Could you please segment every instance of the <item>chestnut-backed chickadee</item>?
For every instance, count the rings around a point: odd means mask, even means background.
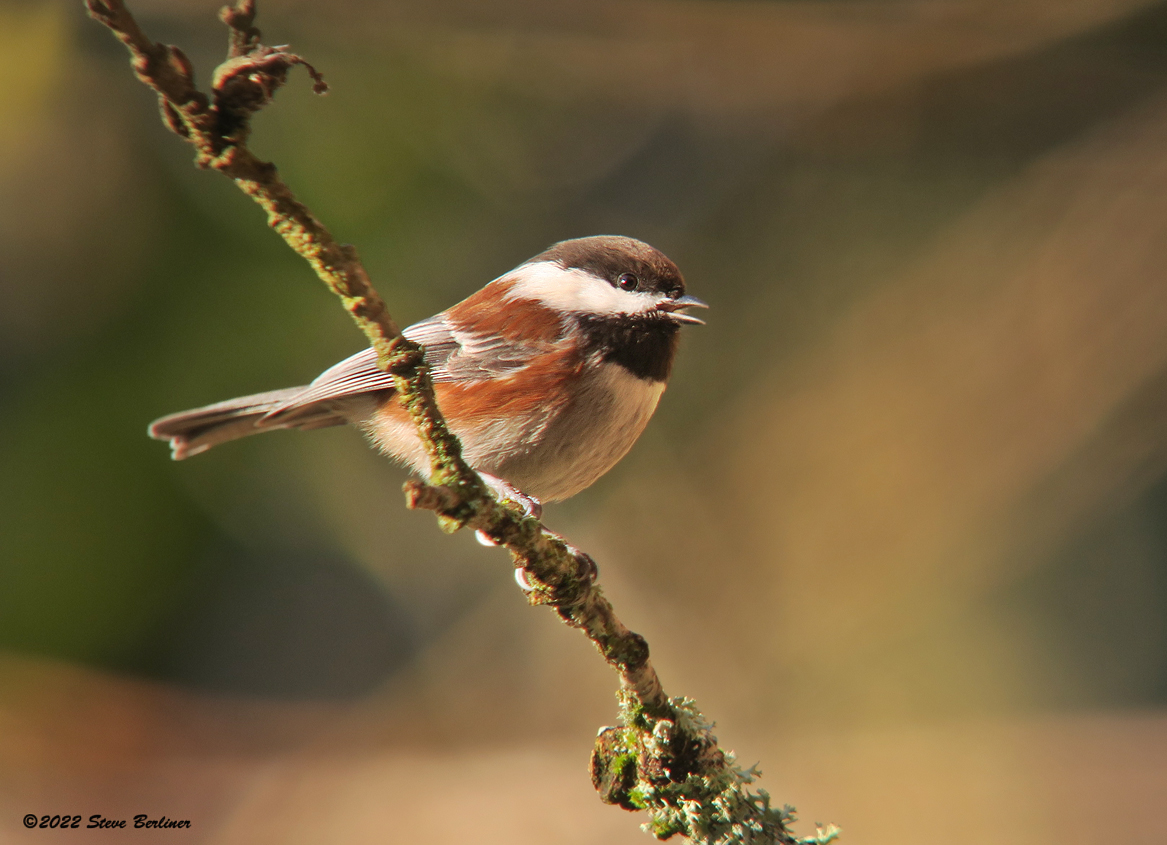
[[[671,370],[681,323],[702,323],[683,309],[705,305],[685,292],[683,277],[673,262],[652,246],[627,237],[599,236],[559,242],[451,308],[404,330],[406,336],[424,346],[439,406],[463,446],[465,460],[503,495],[519,491],[536,500],[555,501],[570,497],[593,483],[627,453],[653,414]],[[428,464],[414,426],[394,396],[391,377],[377,367],[373,349],[365,349],[325,371],[310,384],[238,398],[161,418],[148,427],[151,437],[170,441],[173,459],[180,460],[239,437],[279,429],[312,429],[347,423],[357,426],[386,454],[425,476]]]

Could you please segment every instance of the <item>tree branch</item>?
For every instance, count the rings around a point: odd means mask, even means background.
[[[582,630],[621,676],[621,726],[602,729],[591,760],[592,781],[605,802],[649,811],[652,821],[647,827],[661,840],[679,833],[699,843],[827,843],[838,835],[833,825],[801,841],[789,830],[793,808],[772,809],[766,792],[746,789],[758,772],[737,767],[732,754],[721,752],[708,724],[690,699],[667,697],[651,664],[647,642],[621,622],[595,580],[594,561],[509,503],[496,501],[476,473],[463,460],[459,441],[450,431],[437,405],[422,347],[402,335],[351,245],[339,244],[281,180],[274,165],[257,159],[246,146],[252,115],[268,104],[295,65],[305,66],[321,95],[328,90],[323,78],[307,61],[286,49],[261,45],[254,0],[241,0],[219,13],[229,30],[228,57],[213,73],[210,97],[197,90],[190,62],[180,48],[150,41],[120,0],[85,0],[89,14],[110,29],[129,51],[135,75],[157,92],[163,119],[169,128],[196,148],[196,166],[223,172],[266,211],[268,222],[339,298],[378,354],[378,365],[392,375],[397,395],[416,425],[431,463],[428,482],[412,480],[405,484],[407,506],[435,511],[442,529],[451,532],[467,526],[482,531],[510,552],[532,603],[552,606],[566,624]]]

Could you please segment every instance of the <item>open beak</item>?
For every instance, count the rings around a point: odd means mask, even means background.
[[[658,306],[659,310],[667,312],[672,319],[681,323],[704,324],[703,320],[683,312],[687,308],[709,308],[707,304],[695,297],[686,295],[673,300],[668,300]]]

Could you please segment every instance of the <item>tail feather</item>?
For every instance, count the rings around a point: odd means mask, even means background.
[[[215,445],[242,437],[278,429],[312,429],[344,424],[348,419],[329,402],[307,405],[289,414],[267,417],[270,412],[287,405],[292,398],[306,389],[301,386],[241,397],[166,416],[151,423],[147,431],[154,439],[170,441],[173,460],[182,460],[205,451]]]

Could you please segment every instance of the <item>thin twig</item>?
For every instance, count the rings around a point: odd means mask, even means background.
[[[434,510],[444,531],[473,527],[508,549],[528,586],[528,601],[552,606],[566,624],[581,629],[620,675],[622,726],[601,730],[592,759],[592,780],[604,801],[652,813],[651,831],[661,839],[679,833],[702,843],[766,843],[827,842],[836,835],[832,828],[800,841],[789,831],[792,809],[771,809],[767,793],[747,790],[757,772],[741,770],[718,746],[709,726],[690,700],[667,697],[651,664],[647,642],[621,622],[595,580],[596,567],[590,558],[508,503],[498,503],[462,457],[460,443],[450,431],[437,405],[422,347],[403,336],[351,245],[339,244],[281,180],[274,165],[256,158],[246,146],[252,115],[268,104],[295,65],[306,67],[319,94],[328,87],[316,69],[286,48],[261,45],[254,0],[241,0],[219,13],[229,30],[228,59],[214,71],[210,98],[196,88],[190,62],[179,48],[151,41],[120,0],[85,0],[90,15],[109,28],[128,49],[138,78],[157,92],[164,123],[195,147],[197,166],[223,172],[266,211],[268,222],[339,298],[377,353],[379,366],[392,375],[397,395],[416,425],[430,460],[430,479],[405,483],[408,507]]]

